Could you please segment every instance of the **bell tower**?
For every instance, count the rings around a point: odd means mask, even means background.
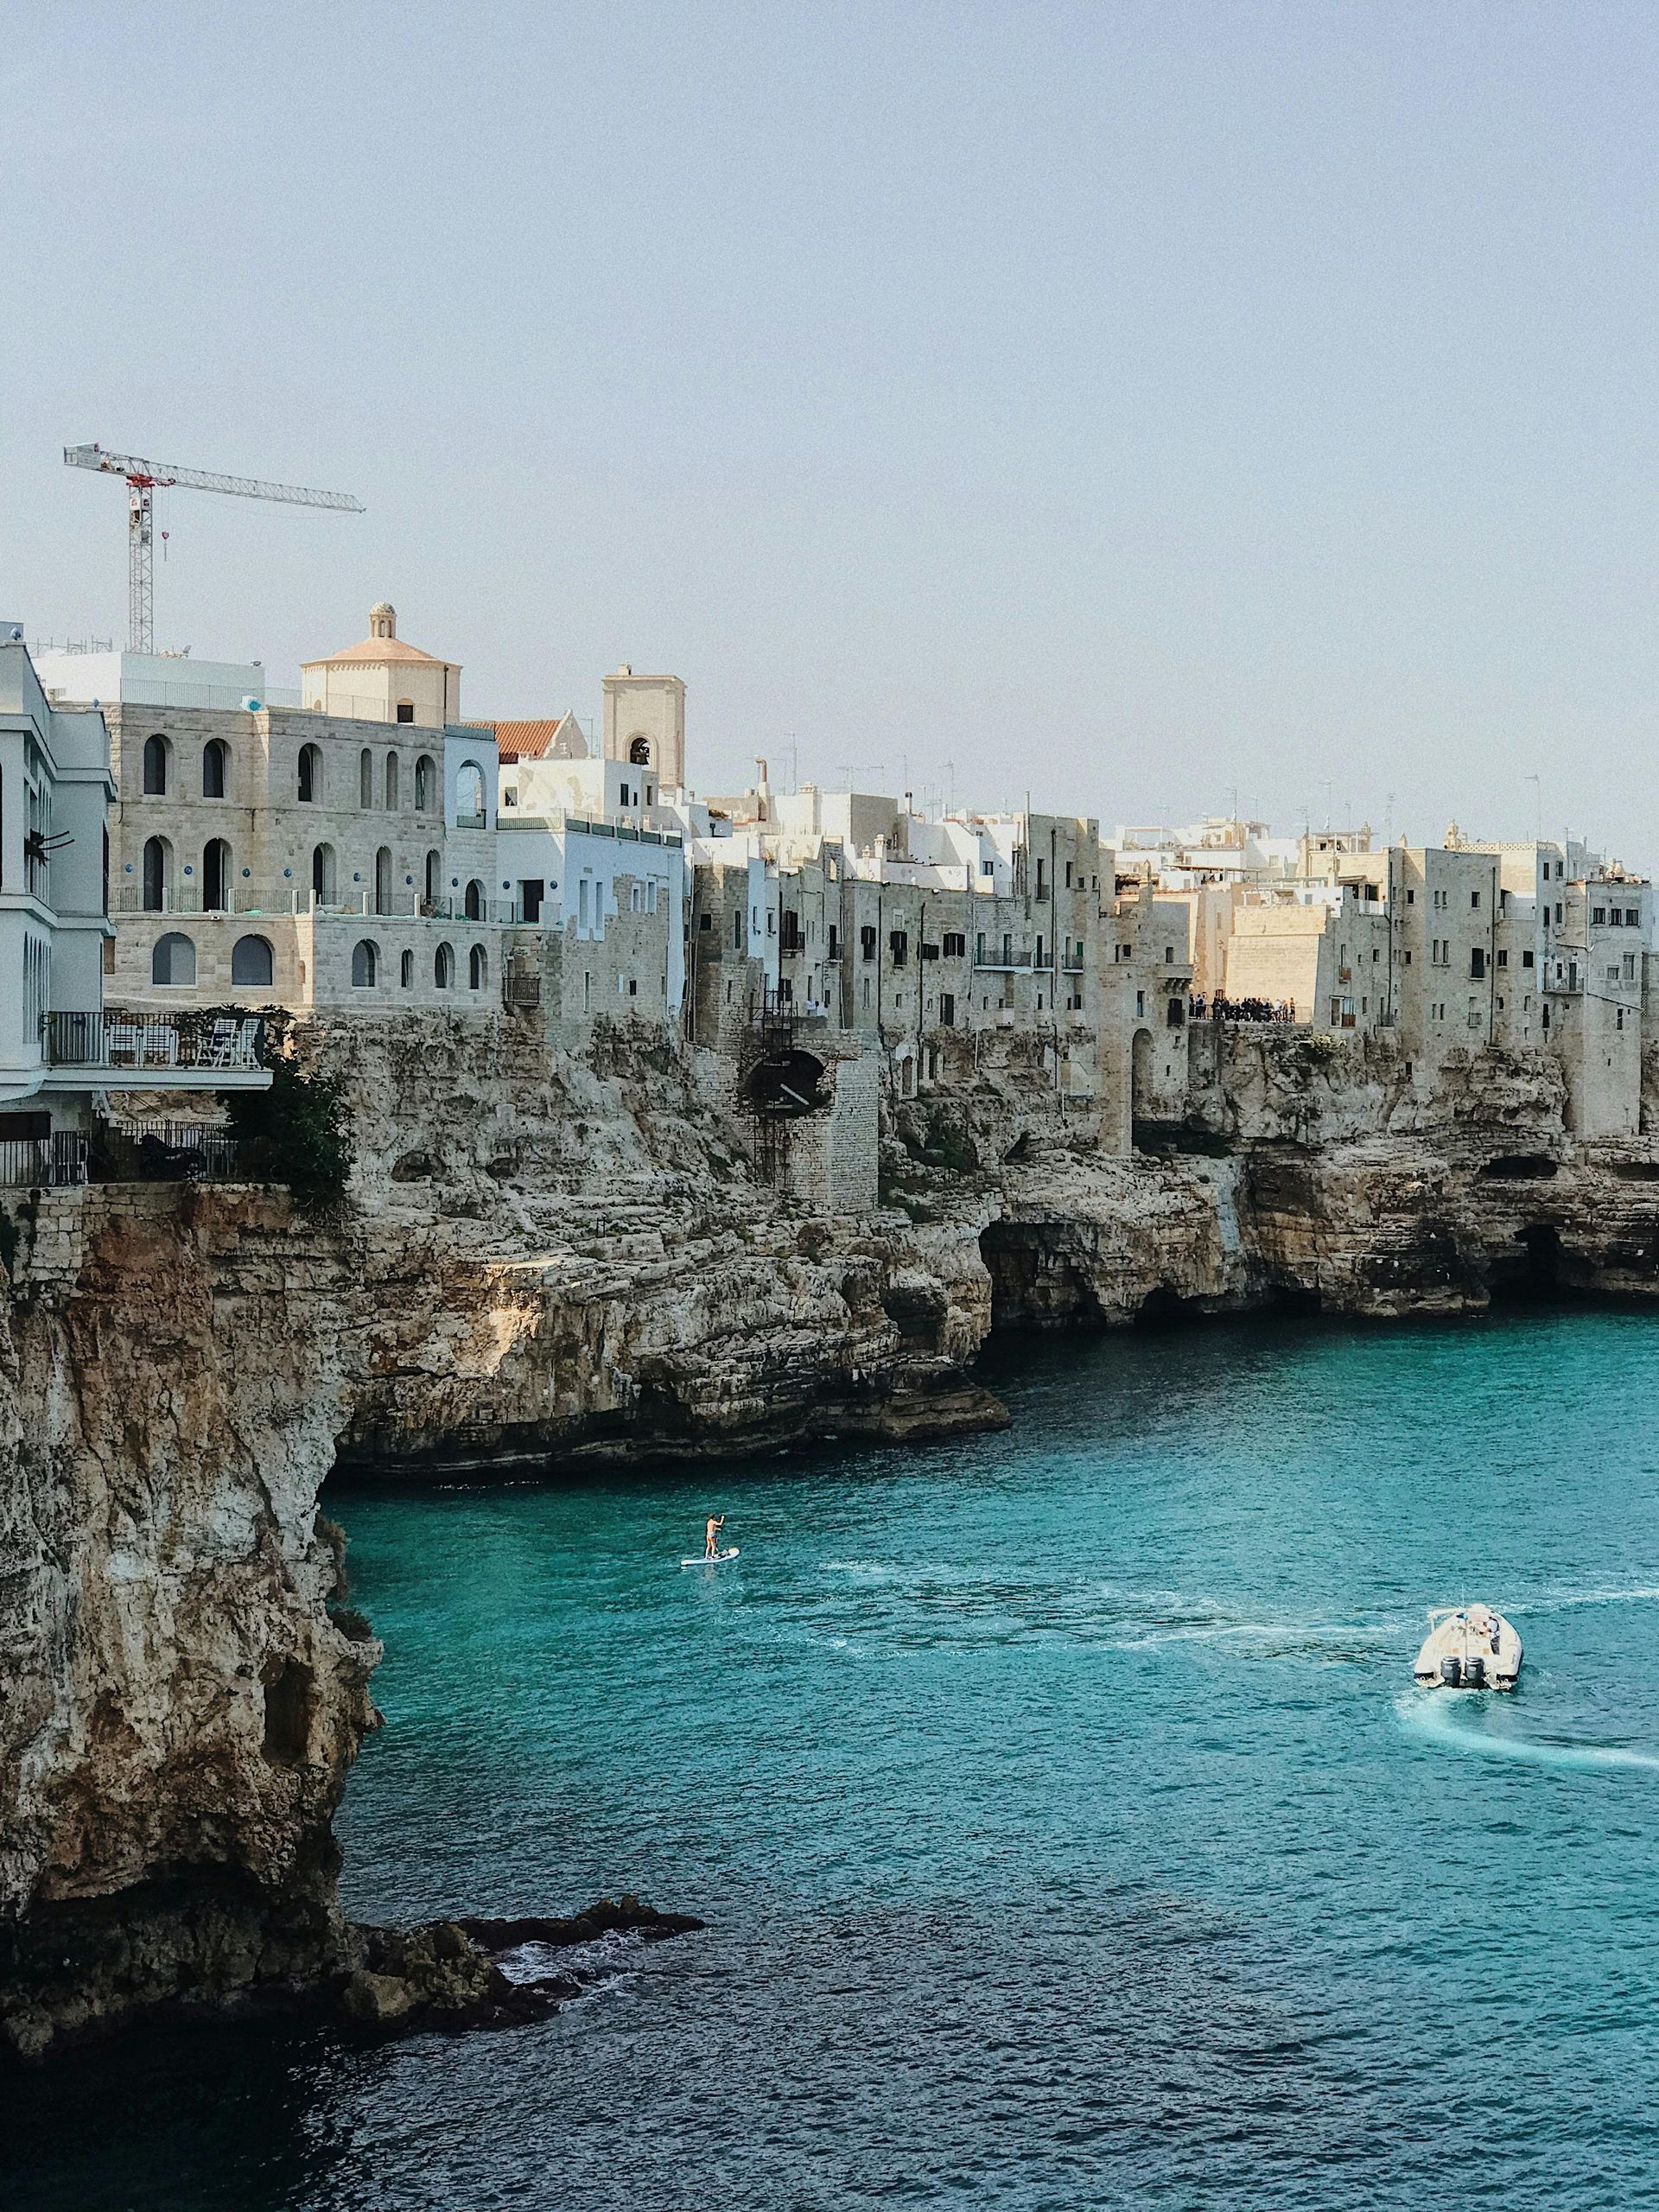
[[[603,679],[603,757],[651,772],[659,791],[675,791],[684,786],[684,682],[670,675],[637,675],[627,664]]]

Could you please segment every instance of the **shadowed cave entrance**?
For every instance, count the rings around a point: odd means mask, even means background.
[[[1564,1258],[1559,1230],[1549,1224],[1531,1224],[1516,1231],[1510,1252],[1494,1256],[1490,1268],[1489,1294],[1493,1306],[1513,1307],[1557,1302],[1567,1291],[1563,1271]]]
[[[980,1253],[991,1280],[993,1327],[1103,1325],[1105,1319],[1099,1300],[1072,1254],[1068,1252],[1050,1224],[996,1221],[988,1224],[980,1236]]]

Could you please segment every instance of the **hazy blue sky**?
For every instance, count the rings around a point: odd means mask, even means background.
[[[158,589],[158,642],[265,661],[272,682],[363,633],[371,601],[390,595],[411,639],[461,661],[469,713],[593,712],[601,672],[622,658],[686,678],[694,782],[720,789],[795,735],[802,776],[941,784],[989,804],[1024,795],[1113,818],[1173,819],[1241,802],[1290,827],[1327,805],[1413,831],[1531,831],[1536,813],[1656,864],[1656,137],[1659,9],[1579,0],[1089,4],[505,6],[35,6],[21,0],[0,53],[6,311],[0,321],[0,612],[40,633],[124,631],[122,490],[61,467],[62,444],[86,439],[189,464],[353,490],[370,512],[345,518],[175,493]]]

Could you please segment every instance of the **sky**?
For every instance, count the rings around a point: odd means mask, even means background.
[[[126,528],[122,486],[62,466],[67,442],[355,493],[367,512],[343,516],[175,491],[156,585],[157,645],[264,664],[272,685],[364,634],[374,601],[394,601],[402,636],[461,664],[468,715],[596,715],[602,673],[621,662],[685,678],[690,780],[703,792],[743,787],[763,754],[774,776],[1154,823],[1242,808],[1276,824],[1368,819],[1380,833],[1579,834],[1632,864],[1659,865],[1655,621],[1657,8],[1594,0],[984,0],[499,6],[36,5],[19,0],[0,53],[0,184],[8,310],[0,319],[0,613],[35,639],[124,636]]]

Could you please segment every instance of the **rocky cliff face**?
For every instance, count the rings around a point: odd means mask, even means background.
[[[340,1395],[333,1319],[341,1287],[338,1253],[296,1224],[280,1197],[151,1188],[48,1194],[22,1223],[0,1348],[0,2024],[24,2050],[110,2013],[191,1993],[207,2000],[232,1985],[302,1985],[337,1941],[330,1818],[371,1709],[365,1684],[379,1649],[357,1624],[329,1618],[340,1563],[316,1496],[332,1459]]]
[[[329,1821],[371,1713],[367,1681],[379,1647],[341,1599],[339,1539],[317,1510],[329,1467],[485,1469],[652,1452],[718,1453],[824,1436],[897,1439],[1004,1418],[969,1370],[994,1320],[1114,1323],[1287,1299],[1358,1314],[1461,1310],[1529,1287],[1653,1295],[1659,1287],[1659,1164],[1647,1145],[1575,1146],[1550,1069],[1494,1054],[1452,1067],[1432,1097],[1375,1041],[1349,1052],[1245,1036],[1225,1044],[1193,1120],[1128,1160],[1102,1155],[1095,1122],[1018,1052],[982,1078],[887,1109],[882,1211],[870,1219],[804,1214],[753,1183],[711,1070],[666,1046],[601,1039],[582,1062],[555,1055],[524,1029],[422,1016],[300,1036],[302,1055],[345,1084],[359,1150],[353,1205],[335,1222],[307,1221],[279,1192],[126,1185],[47,1195],[13,1216],[0,1379],[0,2028],[23,2051],[154,2004],[275,2001],[332,1982],[377,2014],[423,2017],[433,1975],[481,1990],[489,1978],[447,1935],[391,1950],[340,1922]]]

